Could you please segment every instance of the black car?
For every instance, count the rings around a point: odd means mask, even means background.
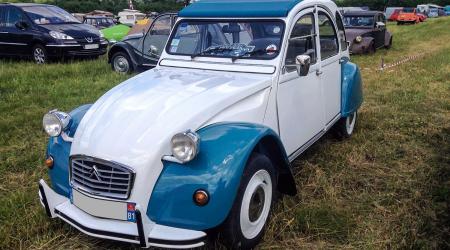
[[[103,16],[85,16],[83,22],[83,23],[91,25],[99,29],[107,28],[112,26],[115,25],[114,21],[112,18]]]
[[[89,25],[80,23],[77,19],[63,9],[52,5],[25,3],[18,4],[0,3],[0,56],[9,56],[32,57],[37,64],[46,63],[49,58],[60,58],[82,56],[97,57],[106,53],[108,43],[101,36],[97,29]]]
[[[120,73],[129,73],[133,71],[145,70],[154,67],[157,63],[167,41],[169,37],[171,29],[176,21],[177,13],[164,13],[156,17],[145,34],[143,33],[134,34],[126,37],[120,42],[114,44],[110,49],[108,53],[108,61],[111,65],[113,70]]]

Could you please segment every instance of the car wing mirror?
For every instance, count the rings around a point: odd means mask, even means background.
[[[158,51],[159,51],[157,47],[153,45],[150,45],[150,48],[148,52],[151,54],[156,55],[158,55]]]
[[[311,64],[311,57],[308,55],[298,55],[296,58],[296,66],[297,72],[299,76],[305,76],[309,73],[309,69]]]
[[[28,23],[27,23],[23,21],[19,21],[15,23],[15,26],[19,29],[23,30],[27,28],[28,27]]]

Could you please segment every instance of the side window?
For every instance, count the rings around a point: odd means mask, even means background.
[[[321,11],[320,10],[318,15],[319,29],[319,33],[321,53],[321,59],[324,60],[338,54],[339,50],[338,45],[338,41],[335,29],[333,23],[331,19],[328,15]]]
[[[164,46],[170,34],[171,26],[171,17],[168,15],[162,16],[156,19],[151,29],[147,34],[144,41],[144,54],[150,55],[152,57],[158,58],[161,54]]]
[[[341,16],[337,11],[336,13],[336,18],[338,30],[338,35],[341,48],[342,51],[345,51],[347,48],[347,44],[346,40],[345,29],[342,20]]]
[[[5,8],[4,9],[4,13],[3,13],[5,20],[4,26],[7,27],[15,27],[15,24],[23,19],[22,12],[18,9],[14,7],[7,7]]]
[[[315,28],[314,19],[314,15],[311,13],[303,16],[299,18],[295,24],[290,36],[288,43],[287,53],[286,51],[285,65],[295,65],[295,60],[298,55],[309,55],[311,58],[311,64],[315,64],[317,59],[316,47],[315,40],[316,35]],[[286,66],[286,71],[291,72],[296,70],[296,66]]]
[[[5,8],[4,6],[0,6],[0,27],[5,27],[6,21],[5,14],[4,16]]]

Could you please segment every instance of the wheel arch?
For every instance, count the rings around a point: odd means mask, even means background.
[[[183,164],[163,160],[163,169],[152,191],[147,210],[147,216],[158,224],[197,230],[206,230],[214,228],[222,224],[227,217],[237,196],[242,175],[249,158],[253,152],[264,152],[275,164],[280,173],[281,183],[278,187],[280,191],[292,195],[296,193],[295,184],[284,149],[276,133],[271,129],[262,125],[246,123],[217,123],[205,127],[197,131],[200,136],[200,152],[193,161]],[[210,197],[209,203],[201,208],[192,202],[193,193],[198,189],[202,189],[208,192]]]

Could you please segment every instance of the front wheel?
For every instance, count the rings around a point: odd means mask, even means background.
[[[334,127],[334,131],[337,136],[342,139],[348,138],[353,134],[358,116],[357,111],[356,111],[345,117],[343,117],[336,123]]]
[[[117,52],[112,56],[111,65],[113,70],[119,73],[123,74],[127,74],[131,73],[132,69],[132,63],[129,57],[126,53],[121,52]]]
[[[256,246],[263,236],[274,198],[276,183],[276,172],[269,158],[262,154],[254,153],[250,158],[244,171],[235,201],[229,215],[223,225],[223,229],[222,233],[224,242],[228,247],[235,249],[250,249]]]
[[[38,44],[34,46],[32,50],[32,54],[33,60],[34,60],[36,64],[45,64],[47,61],[47,52],[45,48],[41,45]]]

